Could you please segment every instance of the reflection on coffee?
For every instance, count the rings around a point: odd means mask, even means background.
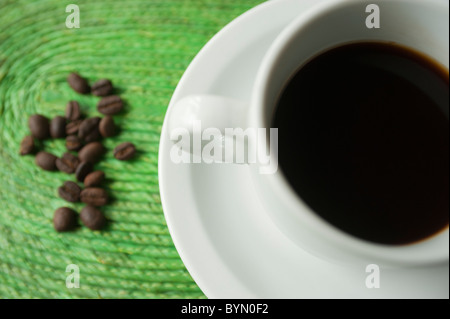
[[[303,201],[325,220],[352,235],[372,242],[395,245],[412,243],[426,238],[448,227],[449,217],[449,71],[418,52],[396,45],[384,43],[355,43],[340,46],[320,54],[301,67],[286,85],[277,104],[273,126],[279,129],[279,165],[286,178]]]

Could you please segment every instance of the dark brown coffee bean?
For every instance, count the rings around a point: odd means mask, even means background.
[[[125,142],[117,146],[114,150],[114,157],[119,160],[128,160],[134,157],[136,150],[135,145],[129,142]]]
[[[55,171],[56,169],[56,161],[57,157],[52,154],[49,153],[44,151],[40,151],[36,156],[35,161],[38,166],[45,170],[50,171]]]
[[[98,129],[92,132],[87,136],[86,137],[84,140],[86,143],[90,143],[92,142],[101,140],[102,137]]]
[[[37,114],[30,116],[28,123],[30,131],[33,137],[34,137],[41,140],[49,138],[50,134],[50,127],[48,118],[38,114]]]
[[[27,136],[21,141],[20,148],[20,155],[25,155],[32,154],[34,151],[35,147],[34,140],[32,136]]]
[[[94,164],[98,162],[105,152],[105,148],[103,146],[100,142],[91,142],[83,147],[79,152],[78,155],[81,161],[83,161],[90,162]]]
[[[72,231],[70,230],[76,229],[75,228],[77,224],[77,215],[75,211],[69,208],[65,207],[61,207],[56,210],[54,214],[53,221],[54,227],[56,231],[61,232]]]
[[[66,135],[66,120],[65,118],[61,116],[56,116],[58,117],[53,118],[51,122],[50,123],[50,134],[52,138],[64,138]]]
[[[113,117],[108,115],[101,119],[99,126],[99,130],[102,136],[105,137],[111,137],[116,135],[118,130],[118,128],[115,123],[113,119]]]
[[[101,99],[98,104],[97,108],[99,112],[105,115],[113,115],[119,113],[123,108],[123,102],[122,100],[119,96],[115,95],[111,95],[113,96],[108,96]]]
[[[66,138],[66,148],[70,151],[77,151],[81,149],[83,145],[81,139],[76,135],[71,135]]]
[[[86,162],[82,161],[78,166],[75,172],[76,179],[81,182],[83,182],[85,178],[93,169],[93,164],[90,162]]]
[[[104,172],[100,171],[95,171],[87,175],[84,181],[84,185],[86,188],[95,186],[99,186],[104,180],[105,176]]]
[[[89,118],[84,120],[81,124],[79,128],[78,135],[78,137],[88,143],[97,140],[99,140],[101,137],[99,130],[99,124],[101,119],[98,117],[92,117],[94,118]]]
[[[78,134],[79,129],[81,124],[82,124],[83,120],[76,120],[72,122],[71,122],[66,125],[66,134],[69,135],[74,135]]]
[[[113,90],[113,86],[110,80],[106,79],[102,79],[100,80],[99,80],[92,85],[91,91],[93,95],[100,96],[105,96],[109,95],[112,91]]]
[[[72,73],[68,76],[67,81],[71,88],[75,91],[82,94],[86,94],[90,92],[90,88],[88,83],[87,80],[80,76],[80,75],[76,73]]]
[[[78,120],[81,118],[81,112],[79,103],[76,101],[69,101],[66,107],[66,111],[65,115],[67,120],[69,121],[73,121]]]
[[[81,188],[74,182],[70,181],[66,181],[62,186],[58,188],[58,193],[60,197],[69,202],[79,202],[80,200]]]
[[[101,230],[104,226],[106,223],[106,219],[102,212],[96,208],[92,206],[88,205],[81,210],[80,214],[80,218],[83,224],[87,227],[92,230]]]
[[[78,166],[80,162],[80,160],[75,156],[70,153],[64,153],[62,157],[63,158],[58,158],[56,161],[56,165],[59,170],[68,174],[73,174]]]
[[[100,188],[93,187],[89,188],[85,188],[85,189],[81,191],[80,197],[81,201],[87,204],[98,207],[106,205],[108,201],[108,195],[107,193],[104,189]]]

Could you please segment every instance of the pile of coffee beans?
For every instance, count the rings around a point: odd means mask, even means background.
[[[24,137],[20,145],[20,155],[35,154],[35,164],[46,171],[58,171],[68,174],[74,174],[75,181],[67,181],[57,189],[59,197],[71,203],[81,202],[87,205],[78,214],[82,224],[93,230],[101,230],[106,223],[106,219],[99,208],[108,204],[109,197],[107,191],[100,187],[105,179],[105,172],[95,170],[95,166],[102,158],[107,151],[101,142],[103,138],[116,136],[119,131],[113,117],[121,112],[125,105],[119,95],[112,95],[114,88],[112,82],[107,79],[102,79],[90,86],[87,80],[76,73],[72,73],[67,77],[67,82],[73,90],[81,94],[91,94],[101,97],[96,109],[105,117],[84,117],[81,111],[80,104],[76,101],[69,101],[66,107],[65,116],[56,116],[51,120],[40,114],[31,115],[28,122],[31,135]],[[77,226],[77,214],[72,208],[62,207],[55,210],[53,220],[55,231],[64,232],[74,230]],[[49,138],[58,139],[65,138],[66,151],[60,158],[40,148],[38,142]],[[132,159],[136,153],[135,144],[126,142],[117,146],[113,152],[115,158],[123,161]]]

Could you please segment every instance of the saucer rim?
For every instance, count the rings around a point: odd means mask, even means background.
[[[198,286],[207,298],[222,298],[221,294],[217,294],[210,289],[211,284],[205,281],[203,276],[199,273],[191,260],[191,256],[185,250],[172,226],[171,217],[167,208],[169,204],[165,199],[164,188],[165,190],[164,173],[165,162],[163,149],[166,147],[165,135],[168,124],[169,113],[175,103],[179,98],[180,92],[185,85],[186,80],[202,61],[203,56],[207,55],[210,48],[215,46],[225,34],[231,32],[241,24],[241,22],[253,16],[257,16],[260,11],[269,10],[273,6],[277,6],[283,2],[292,4],[295,0],[273,0],[264,2],[252,8],[238,16],[226,25],[209,40],[202,48],[193,59],[183,74],[172,96],[168,106],[161,130],[160,144],[158,152],[158,178],[161,202],[162,207],[167,226],[175,247],[187,270]],[[243,286],[239,288],[245,293],[240,292],[243,298],[259,298]],[[329,1],[327,0],[318,0],[321,1]],[[220,260],[220,256],[216,257]]]

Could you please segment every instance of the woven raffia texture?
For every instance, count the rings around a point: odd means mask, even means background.
[[[157,169],[159,136],[166,109],[178,81],[194,56],[211,37],[234,18],[263,1],[256,0],[117,0],[78,1],[81,21],[79,29],[66,29],[66,2],[55,0],[0,0],[0,298],[204,298],[203,294],[189,275],[177,253],[167,229],[160,202]],[[51,118],[63,114],[68,100],[78,100],[87,115],[96,116],[97,97],[80,95],[72,91],[66,83],[66,77],[72,71],[77,71],[92,82],[100,78],[110,78],[126,103],[125,113],[114,118],[123,130],[119,136],[105,140],[104,144],[109,151],[96,168],[105,171],[107,178],[106,188],[113,198],[112,203],[102,209],[110,222],[103,232],[93,232],[82,226],[74,233],[57,234],[52,225],[53,212],[57,207],[68,206],[80,210],[81,204],[69,204],[57,197],[57,186],[75,177],[56,172],[44,172],[36,167],[33,156],[18,156],[20,140],[28,133],[27,121],[30,114],[39,113]],[[119,162],[112,157],[113,147],[123,141],[134,141],[139,151],[137,158],[129,162]],[[66,266],[76,264],[80,270],[80,288],[66,288]],[[42,147],[58,156],[65,151],[64,140],[46,140]]]

